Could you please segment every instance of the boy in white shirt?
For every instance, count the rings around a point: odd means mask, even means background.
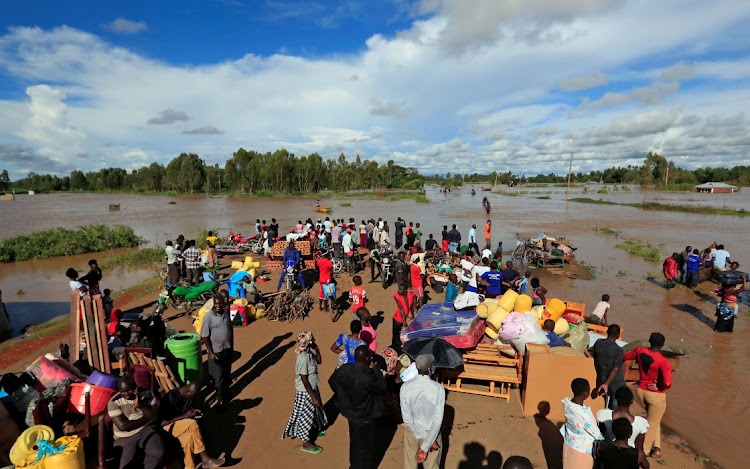
[[[608,302],[610,298],[608,294],[604,294],[601,301],[597,304],[590,317],[588,322],[596,325],[607,326],[607,313],[611,305]]]

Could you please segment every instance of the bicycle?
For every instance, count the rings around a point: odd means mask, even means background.
[[[517,235],[516,245],[514,249],[511,254],[511,259],[515,265],[519,265],[524,264],[528,264],[531,257],[534,253],[531,243],[530,239],[521,240],[517,232],[516,237]]]

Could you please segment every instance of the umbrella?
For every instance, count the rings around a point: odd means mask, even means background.
[[[451,344],[442,338],[434,337],[419,337],[408,341],[403,344],[403,351],[414,360],[418,355],[431,354],[435,357],[434,366],[437,368],[456,368],[464,363],[460,352]]]
[[[675,356],[686,355],[687,351],[683,347],[675,345],[665,344],[661,350],[662,354],[666,356]],[[623,347],[623,351],[626,353],[639,347],[649,347],[650,345],[649,341],[645,339],[630,341],[628,344]]]

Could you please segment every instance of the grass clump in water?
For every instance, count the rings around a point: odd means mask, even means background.
[[[661,255],[658,247],[653,246],[649,243],[643,244],[643,243],[631,240],[626,240],[621,243],[617,244],[616,247],[624,250],[631,254],[639,256],[650,261],[657,262],[661,260]]]
[[[617,237],[621,234],[621,231],[611,229],[607,227],[602,227],[594,226],[593,229],[594,231],[602,233],[608,235],[613,235]]]
[[[430,199],[425,196],[420,194],[410,193],[404,194],[397,194],[389,197],[389,201],[396,201],[400,200],[409,199],[415,200],[416,203],[430,203]]]
[[[6,239],[0,242],[0,262],[9,262],[45,259],[53,257],[98,252],[117,248],[138,246],[143,240],[135,234],[133,228],[122,225],[116,225],[111,228],[104,225],[86,225],[75,229],[57,228],[41,231]]]
[[[119,266],[135,266],[157,264],[163,262],[165,254],[164,250],[160,248],[144,248],[134,251],[118,255],[101,263],[101,268],[108,269]]]
[[[603,199],[579,198],[573,198],[568,201],[580,203],[603,205],[615,205],[632,207],[646,210],[661,211],[715,215],[746,216],[750,216],[750,211],[743,209],[745,208],[737,209],[689,205],[665,204],[653,202],[631,203],[620,203],[602,200]]]
[[[347,207],[351,206],[351,203],[347,202],[343,203],[341,203],[340,206],[343,207]]]

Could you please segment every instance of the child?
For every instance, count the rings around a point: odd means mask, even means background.
[[[551,319],[544,320],[543,326],[546,337],[550,340],[549,346],[552,347],[560,347],[558,346],[567,347],[572,346],[554,332],[555,325],[555,321]]]
[[[515,282],[515,290],[520,294],[525,294],[528,282],[531,274],[530,271],[526,271],[524,277],[523,277],[519,279]]]
[[[373,353],[376,351],[377,347],[376,331],[370,322],[371,316],[368,309],[364,307],[362,307],[357,310],[357,315],[361,324],[361,331],[359,334],[359,338],[365,342]]]
[[[609,301],[610,297],[605,293],[601,298],[601,300],[596,306],[588,320],[589,323],[603,326],[607,326],[607,313],[610,307]]]
[[[110,296],[111,292],[110,289],[104,289],[102,298],[101,298],[104,311],[108,315],[112,314],[113,309],[113,301]]]
[[[337,365],[337,369],[342,365],[355,362],[354,353],[357,347],[366,343],[359,339],[359,335],[362,330],[362,324],[357,320],[353,320],[350,325],[351,334],[341,333],[335,343],[330,347],[331,351],[339,355],[339,361]]]
[[[349,293],[349,297],[352,302],[352,312],[356,315],[358,310],[365,305],[366,292],[362,284],[362,280],[359,275],[355,275],[352,279],[355,286],[350,289]]]
[[[532,303],[533,306],[544,305],[546,304],[546,298],[545,296],[548,292],[548,290],[542,286],[541,286],[538,278],[533,278],[529,281],[533,290]]]
[[[79,291],[79,296],[83,297],[87,290],[86,286],[78,280],[78,273],[74,268],[70,268],[66,270],[66,275],[69,279],[69,285],[72,291]]]
[[[454,302],[458,294],[458,289],[457,287],[458,283],[458,279],[456,274],[451,273],[449,276],[449,282],[446,287],[445,294],[445,302],[450,303]]]

